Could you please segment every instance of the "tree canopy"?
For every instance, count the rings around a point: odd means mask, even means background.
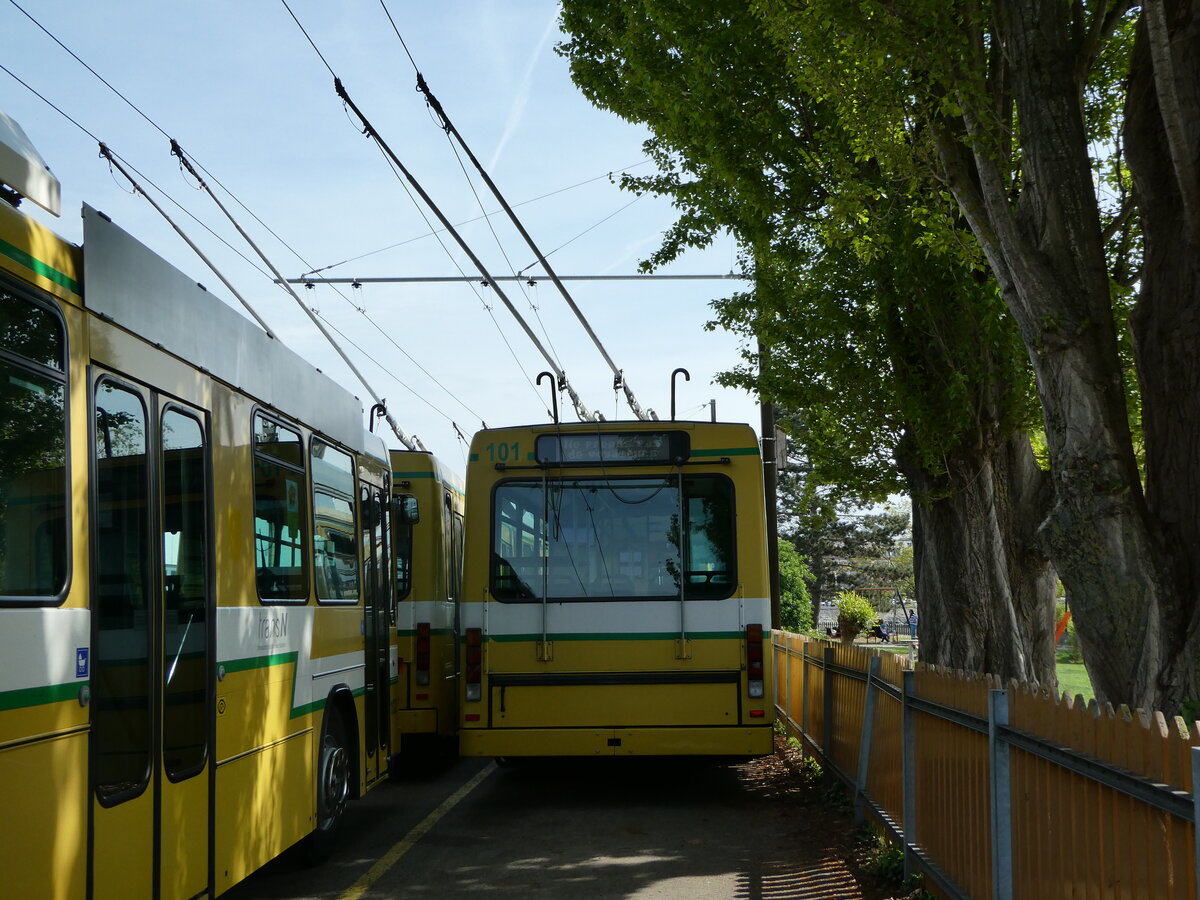
[[[811,479],[868,503],[903,490],[915,495],[914,515],[923,519],[916,556],[927,589],[946,584],[927,607],[972,636],[967,642],[926,644],[932,661],[1030,679],[1054,678],[1050,636],[1053,596],[1046,590],[1044,557],[1010,545],[1015,523],[998,528],[965,507],[994,505],[998,495],[1040,504],[1039,477],[1025,436],[1038,420],[1032,381],[1018,334],[954,198],[929,172],[895,151],[870,153],[837,109],[797,72],[792,48],[779,40],[757,4],[706,0],[644,0],[621,3],[567,0],[562,15],[574,80],[591,100],[629,119],[647,123],[655,135],[646,145],[660,168],[652,177],[625,179],[628,188],[673,196],[681,218],[646,266],[662,264],[728,227],[745,249],[743,263],[755,275],[754,289],[717,303],[717,324],[748,336],[747,364],[725,376],[795,411],[792,434],[811,467]],[[957,522],[981,523],[933,553],[931,535]],[[940,506],[962,506],[955,514],[932,515]],[[1026,531],[1036,516],[1020,517]],[[996,517],[1015,517],[1006,505]]]
[[[998,463],[1006,470],[979,496],[975,515],[1002,508],[1011,562],[1033,552],[1048,552],[1071,598],[1079,636],[1098,696],[1174,712],[1200,693],[1200,17],[1195,0],[566,0],[563,17],[576,82],[596,102],[652,126],[662,175],[641,185],[675,195],[683,213],[658,259],[667,259],[724,223],[738,234],[759,267],[754,298],[735,299],[721,311],[768,338],[779,317],[771,295],[801,273],[804,313],[788,324],[789,348],[809,348],[795,362],[806,383],[795,407],[859,477],[887,479],[886,446],[893,440],[909,481],[936,490],[967,491],[970,479]],[[952,306],[974,332],[977,356],[948,341],[941,372],[961,372],[933,408],[925,431],[885,327],[902,310],[929,351],[955,328],[921,326],[919,311]],[[990,454],[972,459],[963,440],[1029,427],[1024,364],[1033,374],[1049,469],[1049,498],[1013,441],[986,441]],[[922,547],[941,553],[953,537],[935,508],[914,535],[922,571]],[[901,304],[928,273],[945,305],[930,298],[914,313]],[[936,439],[960,457],[937,471]],[[1031,569],[1025,584],[1043,594],[1045,574]],[[871,411],[873,426],[844,413],[850,405]],[[812,359],[830,356],[828,369],[813,370]],[[1014,332],[1024,361],[1008,352]],[[887,298],[889,274],[904,277]]]

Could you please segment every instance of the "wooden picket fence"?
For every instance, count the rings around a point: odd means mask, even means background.
[[[1196,899],[1200,858],[1195,823],[1200,816],[1192,784],[1200,784],[1200,728],[1189,729],[1183,720],[1050,695],[1035,685],[1003,684],[996,678],[929,667],[889,653],[776,631],[773,645],[777,716],[828,769],[852,786],[857,820],[872,819],[904,848],[906,874],[923,873],[926,889],[945,897],[1002,900],[1037,898],[1141,898],[1148,900]]]

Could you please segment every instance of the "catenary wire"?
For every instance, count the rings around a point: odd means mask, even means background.
[[[9,2],[62,49],[66,52],[157,131],[171,141],[170,135],[162,127],[67,45],[14,0]],[[151,186],[269,281],[272,277],[256,262],[198,218],[170,195],[119,155],[108,149],[108,153],[124,164],[143,181]],[[358,306],[335,287],[335,291],[348,304],[354,308],[401,353],[453,400],[474,417],[482,422],[482,418],[398,344],[391,335],[369,316],[366,310]],[[311,265],[307,260],[267,224],[236,195],[198,161],[193,160],[197,168],[244,210],[262,227],[304,265]],[[104,144],[93,133],[6,67],[0,66],[11,77],[99,144]],[[391,370],[372,360],[377,366],[409,391],[415,393],[410,387],[395,377]],[[251,310],[253,316],[269,335],[272,330]],[[243,304],[247,303],[229,283],[224,283]],[[172,222],[171,224],[187,243],[192,244]],[[146,193],[135,183],[135,192]],[[195,251],[205,258],[195,245],[191,245]],[[215,273],[225,282],[220,272]],[[423,401],[432,407],[422,396]]]
[[[442,233],[446,229],[440,228],[333,263],[306,272],[301,275],[313,275],[376,255],[401,246],[431,237],[438,233]],[[514,209],[537,202],[606,178],[611,179],[615,171],[622,174],[631,169],[648,164],[652,161],[647,159],[575,183],[511,205]],[[454,224],[458,228],[478,221],[484,217],[497,214],[503,210],[495,210]],[[607,221],[612,215],[601,221]]]

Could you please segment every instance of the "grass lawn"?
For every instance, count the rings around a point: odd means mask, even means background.
[[[1086,700],[1091,700],[1094,695],[1090,680],[1082,663],[1068,663],[1060,661],[1057,664],[1057,676],[1059,680],[1059,694],[1065,691],[1073,697],[1081,693]]]

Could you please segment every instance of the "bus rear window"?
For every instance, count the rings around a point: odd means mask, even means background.
[[[731,595],[736,584],[732,481],[722,475],[684,476],[681,499],[679,477],[529,480],[504,482],[496,488],[493,503],[492,593],[497,599],[511,601],[632,599],[678,599],[682,588],[687,599],[719,599]],[[684,521],[682,551],[679,522]]]

